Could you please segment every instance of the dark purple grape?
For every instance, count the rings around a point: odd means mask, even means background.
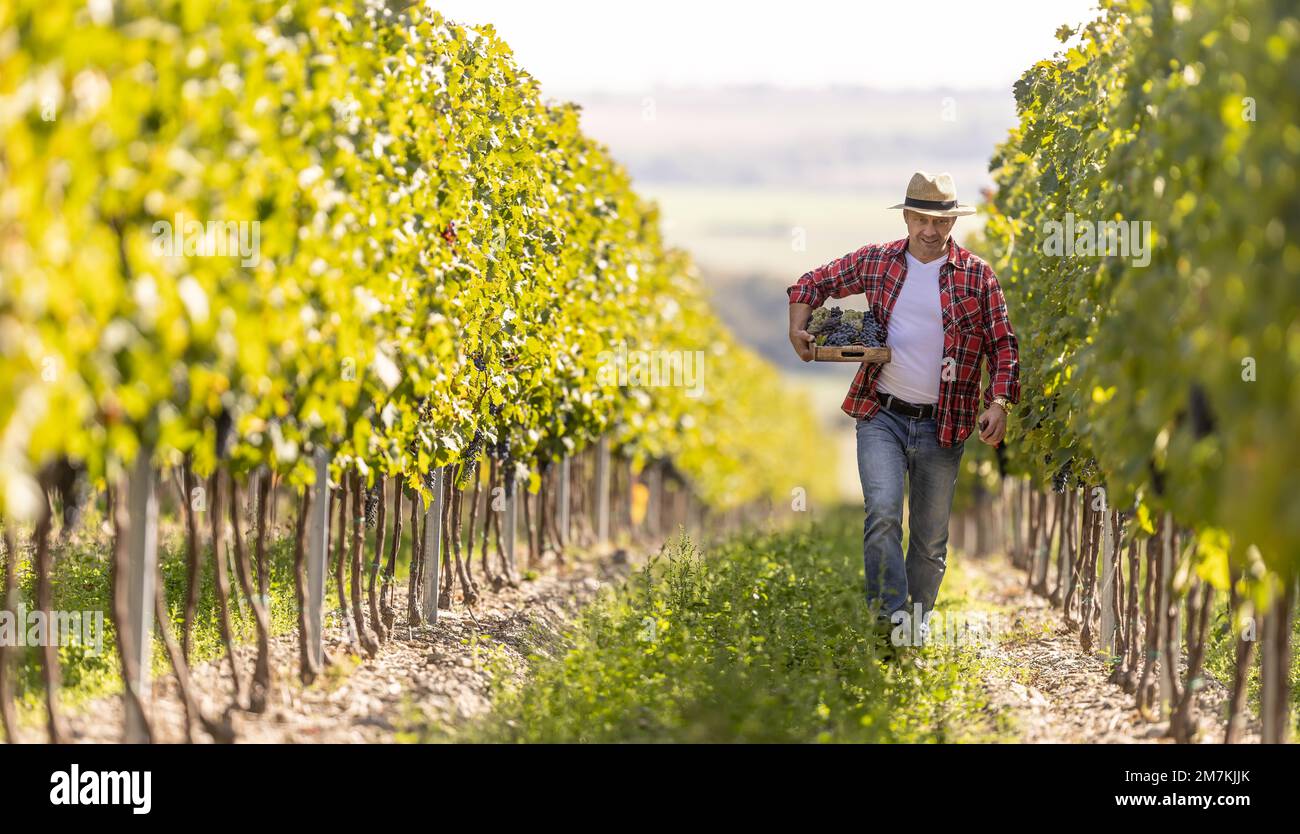
[[[484,444],[484,437],[481,430],[477,430],[470,442],[466,447],[462,455],[463,462],[467,464],[471,464],[479,458]]]

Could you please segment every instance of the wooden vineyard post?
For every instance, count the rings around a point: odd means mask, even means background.
[[[623,530],[625,519],[625,495],[626,491],[624,481],[625,472],[622,462],[622,458],[610,455],[610,514],[609,535],[610,539],[617,539]]]
[[[1041,533],[1037,541],[1035,550],[1029,564],[1029,580],[1031,589],[1040,575],[1045,575],[1045,569],[1050,556],[1051,539],[1050,534],[1050,513],[1049,509],[1052,493],[1046,491],[1041,494],[1038,509],[1039,516],[1042,520],[1041,527]]]
[[[1004,526],[1005,547],[1001,550],[1009,557],[1014,557],[1015,549],[1015,508],[1012,500],[1015,493],[1015,480],[1009,477],[1002,479],[1002,493],[1001,497],[1002,517],[1002,522]]]
[[[1278,653],[1276,649],[1275,642],[1279,636],[1286,638],[1276,627],[1280,615],[1279,608],[1280,594],[1274,596],[1270,609],[1259,618],[1260,656],[1260,696],[1261,742],[1266,744],[1277,743],[1283,738],[1282,728],[1278,726],[1278,690],[1276,683],[1278,672]]]
[[[431,487],[433,498],[426,511],[424,526],[424,537],[423,612],[425,624],[436,625],[438,614],[439,576],[441,554],[443,505],[444,497],[444,467],[435,467],[431,474]]]
[[[987,522],[989,509],[988,494],[982,480],[976,479],[974,485],[974,505],[975,549],[977,557],[982,558],[989,553],[988,528]]]
[[[517,501],[515,471],[512,464],[503,472],[505,495],[505,502],[503,523],[504,531],[503,545],[505,550],[506,562],[511,572],[515,571],[516,560],[515,553],[517,526]]]
[[[152,640],[157,570],[157,536],[158,506],[156,492],[156,474],[151,465],[149,448],[142,448],[139,453],[128,481],[129,541],[127,588],[127,614],[129,633],[123,647],[135,676],[134,687],[139,699],[138,704],[130,698],[126,699],[125,739],[127,743],[141,743],[148,740],[147,721],[139,706],[149,701],[151,685]]]
[[[599,548],[607,545],[609,540],[610,505],[610,455],[608,438],[603,436],[598,440],[596,470],[596,488],[597,544]]]
[[[657,540],[662,538],[662,506],[664,493],[663,488],[664,477],[661,466],[656,462],[651,464],[648,469],[648,502],[646,520],[646,526],[652,539]]]
[[[310,654],[319,669],[324,661],[323,632],[323,615],[326,577],[328,569],[330,492],[329,487],[329,458],[324,449],[318,448],[314,456],[315,477],[314,496],[310,511],[308,538],[306,613],[305,621],[308,632],[304,637]]]
[[[1162,715],[1170,715],[1174,699],[1180,656],[1180,641],[1176,622],[1173,632],[1174,640],[1170,641],[1166,621],[1171,606],[1176,607],[1177,603],[1173,596],[1173,573],[1175,566],[1174,541],[1174,523],[1172,518],[1166,514],[1160,532],[1162,573],[1159,594],[1160,605],[1157,610],[1156,625],[1158,629],[1160,672],[1160,696],[1162,704]]]
[[[1007,524],[1007,504],[1006,500],[1008,479],[1000,476],[998,491],[993,506],[993,545],[997,552],[1005,555],[1008,549],[1009,539]]]
[[[1019,478],[1015,485],[1015,490],[1011,496],[1011,517],[1015,526],[1012,562],[1017,562],[1022,559],[1024,551],[1024,495],[1028,490],[1025,478]]]
[[[560,465],[559,482],[557,498],[557,522],[562,546],[567,546],[570,538],[570,491],[571,459],[567,455],[562,458]]]
[[[1072,588],[1073,574],[1073,568],[1072,559],[1062,563],[1063,573],[1058,579],[1062,604],[1068,619],[1069,613],[1069,606],[1065,605],[1065,601],[1069,600]],[[1071,519],[1070,532],[1071,537],[1079,525],[1076,523],[1080,516],[1080,499],[1076,494],[1076,490],[1067,487],[1066,491],[1067,503],[1067,518]],[[1072,554],[1081,554],[1081,550],[1075,551],[1076,542],[1072,538],[1068,557]],[[1065,540],[1063,536],[1062,541],[1063,547]],[[1082,558],[1077,555],[1073,558]]]
[[[1014,562],[1017,553],[1022,545],[1021,524],[1021,517],[1019,501],[1021,482],[1019,478],[1007,478],[1007,508],[1004,514],[1004,520],[1010,523],[1010,538],[1006,555]]]
[[[630,538],[634,534],[636,525],[634,521],[634,498],[637,481],[633,471],[633,463],[631,457],[621,457],[622,464],[620,468],[622,472],[621,480],[623,487],[620,504],[620,526]]]
[[[1115,633],[1117,622],[1114,603],[1115,563],[1115,543],[1112,522],[1114,514],[1106,507],[1103,512],[1102,520],[1103,524],[1101,550],[1102,566],[1100,635],[1100,646],[1113,658],[1115,647]]]
[[[1168,589],[1170,596],[1169,604],[1172,610],[1173,626],[1171,631],[1172,641],[1169,650],[1170,663],[1168,673],[1171,693],[1176,694],[1178,677],[1182,663],[1183,609],[1174,591],[1174,576],[1178,566],[1181,541],[1171,516],[1169,558]]]
[[[1286,744],[1291,719],[1290,700],[1288,696],[1290,660],[1290,636],[1292,628],[1292,611],[1297,592],[1296,578],[1286,578],[1276,590],[1268,611],[1261,617],[1259,630],[1261,721],[1261,742],[1267,744]]]

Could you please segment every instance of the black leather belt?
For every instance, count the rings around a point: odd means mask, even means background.
[[[884,408],[900,415],[915,419],[933,419],[936,413],[936,405],[932,404],[919,405],[906,402],[884,392],[877,392],[875,396],[877,402]]]

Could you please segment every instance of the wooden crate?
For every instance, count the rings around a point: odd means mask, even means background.
[[[814,361],[825,362],[851,362],[867,364],[884,364],[890,362],[892,358],[891,348],[885,347],[842,346],[814,346]]]

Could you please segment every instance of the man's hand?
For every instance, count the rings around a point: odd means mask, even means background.
[[[980,440],[991,446],[997,447],[1004,437],[1007,425],[1007,414],[1001,406],[993,404],[979,418],[978,423]]]
[[[790,341],[798,356],[805,362],[809,362],[813,360],[814,356],[813,345],[815,337],[804,329],[790,330]]]

